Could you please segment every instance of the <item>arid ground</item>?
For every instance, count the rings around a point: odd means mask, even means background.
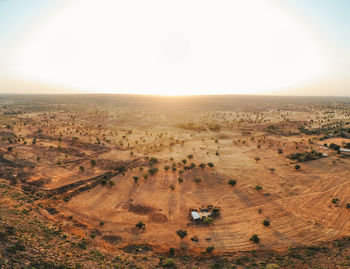
[[[17,233],[7,235],[9,224],[17,215],[23,225],[33,217],[55,228],[68,254],[56,249],[59,264],[66,262],[67,268],[74,267],[74,258],[67,262],[64,258],[74,256],[85,260],[88,255],[108,255],[102,259],[95,258],[81,264],[85,268],[144,268],[164,267],[193,268],[319,268],[349,268],[350,223],[350,98],[233,96],[169,97],[113,95],[4,96],[0,98],[1,125],[0,132],[0,176],[2,184],[1,208],[21,210],[19,216],[12,212],[2,213],[3,225],[0,240],[3,244],[0,267],[24,266],[9,258],[22,250],[8,251]],[[58,248],[57,239],[52,238],[36,247],[45,249]],[[210,215],[199,220],[192,219],[191,210],[200,212],[209,209]],[[23,246],[31,244],[27,237],[20,240]],[[36,268],[43,268],[38,261]],[[110,254],[114,257],[108,264]],[[127,264],[124,259],[133,259]]]

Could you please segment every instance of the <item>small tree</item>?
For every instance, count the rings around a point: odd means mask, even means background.
[[[206,253],[211,254],[212,254],[212,253],[215,249],[215,247],[213,246],[208,246],[206,249]]]
[[[157,173],[158,172],[158,168],[154,167],[156,168],[152,168],[148,170],[148,173],[151,175],[153,175]]]
[[[232,179],[231,178],[228,182],[228,184],[232,186],[236,185],[236,180]]]
[[[212,168],[213,166],[214,168],[214,164],[212,162],[208,162],[210,163],[207,163],[208,167]]]
[[[213,218],[209,217],[204,217],[202,221],[203,221],[203,223],[208,225],[213,223]]]
[[[135,225],[138,229],[141,229],[139,230],[144,229],[145,229],[145,224],[141,221],[139,222]]]
[[[270,226],[270,221],[265,219],[263,222],[263,225],[266,227]]]
[[[186,236],[187,236],[187,231],[185,230],[179,229],[181,230],[176,231],[177,235],[182,239]]]
[[[264,189],[259,185],[256,185],[255,188],[257,191]]]
[[[85,166],[80,166],[79,169],[82,173],[83,172],[85,168],[83,167]]]
[[[296,164],[298,165],[295,165],[294,169],[295,167],[295,170],[299,170],[301,168],[300,165]]]
[[[181,177],[179,177],[178,180],[179,183],[182,183],[183,182],[183,178]]]
[[[91,160],[91,165],[94,166],[96,165],[96,160],[92,159],[94,160]]]
[[[254,158],[256,162],[260,161],[262,159],[260,157],[256,157]]]
[[[170,166],[166,165],[164,166],[164,170],[168,171],[170,168]]]
[[[254,234],[249,240],[257,244],[258,243],[260,242],[260,239],[257,234]]]
[[[137,183],[139,179],[139,177],[135,176],[133,176],[133,178],[136,184],[137,184]]]
[[[202,169],[204,169],[206,166],[206,164],[202,163],[198,166]]]

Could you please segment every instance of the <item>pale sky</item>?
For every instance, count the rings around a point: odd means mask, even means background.
[[[210,94],[265,94],[350,96],[350,15],[350,1],[344,0],[182,0],[173,1],[163,0],[123,0],[0,0],[0,93],[125,93],[175,95]]]

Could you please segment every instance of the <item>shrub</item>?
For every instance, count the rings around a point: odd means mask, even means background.
[[[193,155],[191,154],[186,157],[189,159],[193,159]]]
[[[206,252],[210,254],[215,250],[215,247],[213,246],[209,246],[206,248]]]
[[[194,182],[196,183],[200,183],[202,181],[201,178],[194,178]]]
[[[141,221],[139,222],[135,225],[138,229],[145,229],[145,224]]]
[[[171,267],[175,266],[175,262],[174,259],[170,258],[168,258],[163,265],[163,266],[167,267]]]
[[[94,166],[96,165],[96,160],[92,159],[94,160],[91,160],[91,165]]]
[[[255,243],[259,243],[260,241],[260,239],[257,234],[254,234],[249,240]]]
[[[332,143],[329,145],[329,148],[335,151],[336,151],[340,150],[340,146],[336,144]]]
[[[82,240],[77,244],[79,248],[86,250],[87,248],[87,243],[84,239]]]
[[[209,224],[213,223],[213,218],[209,217],[204,217],[202,221],[203,221],[204,224]]]
[[[195,242],[199,242],[199,240],[197,236],[194,236],[190,238],[191,240],[191,241]]]
[[[257,186],[256,184],[255,189],[258,191],[263,189],[262,186],[258,185]]]
[[[282,154],[283,152],[283,150],[279,148],[278,150],[278,154]]]
[[[170,168],[170,166],[166,165],[165,167],[164,165],[164,170],[168,171]]]
[[[208,162],[210,163],[207,163],[208,167],[212,168],[213,166],[214,168],[214,164],[212,162]]]
[[[228,182],[228,184],[232,186],[236,185],[236,180],[230,179]]]
[[[109,181],[109,183],[110,187],[116,186],[115,185],[115,183],[113,181]]]
[[[181,177],[179,177],[178,180],[179,183],[181,183],[185,180]]]
[[[151,165],[151,166],[157,163],[158,163],[158,159],[154,157],[151,157],[149,160],[149,165]]]
[[[185,230],[179,229],[181,230],[176,231],[177,235],[182,239],[186,236],[187,236],[187,231]]]
[[[299,170],[301,168],[300,165],[296,164],[298,165],[295,165],[294,169],[295,167],[295,170]]]
[[[139,177],[135,176],[133,176],[133,178],[136,184],[137,184],[137,183],[139,179]]]
[[[152,175],[156,174],[159,170],[157,169],[159,168],[152,168],[148,170],[148,173]]]
[[[207,164],[202,163],[198,166],[202,169],[204,169],[206,165]]]
[[[312,150],[313,151],[301,153],[294,153],[287,156],[287,158],[291,159],[292,160],[297,160],[299,162],[304,162],[318,159],[322,157],[322,154],[323,153]]]
[[[270,221],[265,219],[263,222],[263,225],[266,227],[270,226]]]
[[[337,204],[341,201],[337,198],[334,198],[330,201],[334,204]]]
[[[84,166],[80,166],[79,169],[82,173],[85,169]]]
[[[260,161],[262,159],[260,157],[256,157],[254,158],[256,162]]]

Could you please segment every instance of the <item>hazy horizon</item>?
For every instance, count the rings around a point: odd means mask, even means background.
[[[311,96],[350,96],[350,19],[346,13],[350,8],[350,2],[343,0],[332,1],[328,0],[290,0],[278,1],[260,0],[211,2],[207,1],[144,1],[78,0],[37,0],[29,3],[22,0],[0,0],[0,94],[131,94],[177,96],[192,95],[246,95]]]

